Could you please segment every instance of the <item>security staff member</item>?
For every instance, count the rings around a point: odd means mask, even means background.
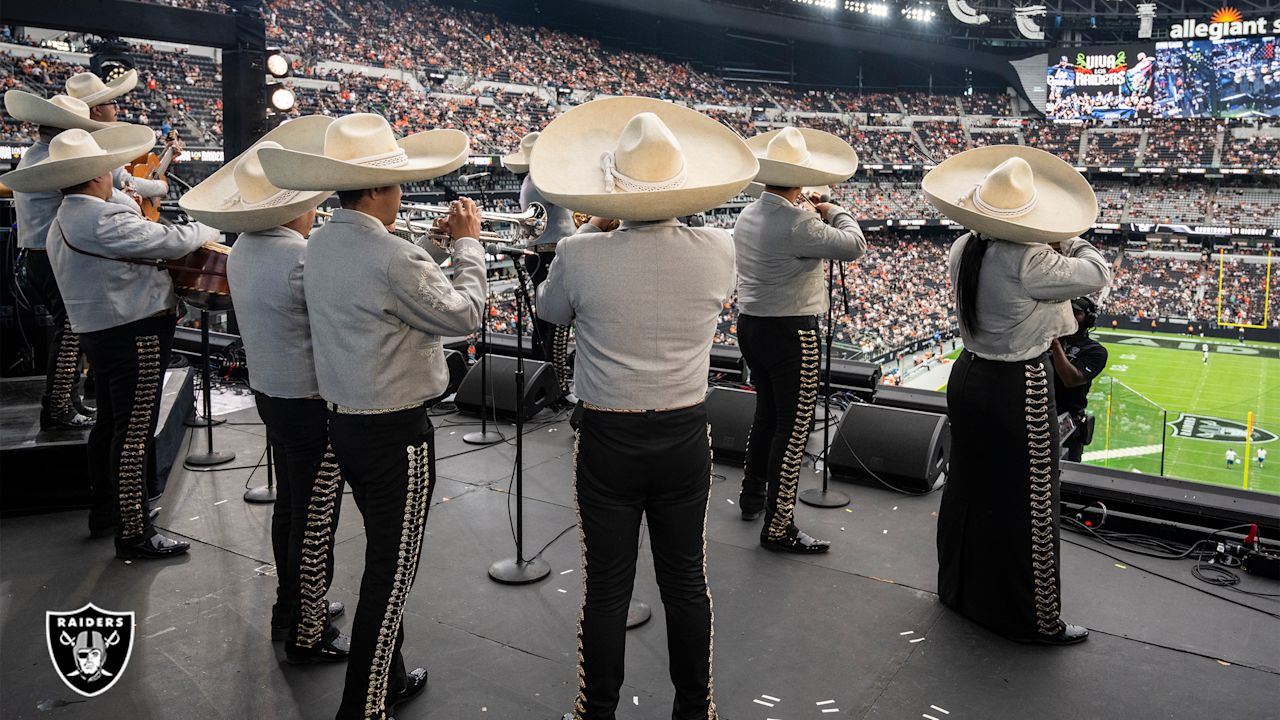
[[[1077,324],[1077,330],[1074,334],[1055,340],[1051,345],[1051,356],[1055,371],[1055,390],[1059,413],[1069,413],[1076,422],[1075,430],[1061,441],[1067,450],[1066,459],[1075,462],[1081,461],[1084,446],[1090,439],[1091,433],[1086,423],[1087,398],[1092,382],[1107,365],[1108,352],[1104,346],[1089,335],[1088,331],[1093,328],[1097,318],[1097,306],[1090,297],[1081,297],[1070,302]]]

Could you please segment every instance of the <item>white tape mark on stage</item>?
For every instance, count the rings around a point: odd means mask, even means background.
[[[753,702],[767,707],[774,707],[774,704],[760,699],[753,699]]]
[[[1113,459],[1154,454],[1160,453],[1164,446],[1158,444],[1119,449],[1091,451],[1084,453],[1083,458],[1084,462],[1107,459]]]
[[[214,506],[217,506],[223,504],[227,502],[225,499],[214,503]]]
[[[922,717],[926,719],[927,720],[939,720],[939,719],[933,716],[926,714],[922,714]]]
[[[144,639],[151,639],[175,630],[177,628],[172,626],[165,629],[144,637]]]
[[[633,704],[637,706],[639,705],[639,701],[638,696],[633,696]]]
[[[835,713],[839,712],[839,708],[827,708],[822,710],[822,713]]]
[[[916,643],[924,641],[926,639],[923,637],[919,637],[921,638],[916,638],[909,641],[909,643]]]
[[[567,595],[567,591],[563,589],[559,588],[557,588],[557,592],[562,593],[566,593]]]
[[[563,575],[568,574],[573,572],[574,571],[572,568],[561,572],[558,574]]]
[[[950,714],[949,711],[935,705],[930,705],[931,709],[940,712],[944,714]]]
[[[763,699],[777,703],[777,702],[781,702],[781,699],[768,695],[762,695],[761,696]]]
[[[836,702],[833,700],[827,700],[823,701],[819,701],[815,703],[818,707],[819,706],[834,704]]]
[[[909,631],[904,631],[899,633],[900,636],[904,636],[914,634],[914,631],[908,630]]]

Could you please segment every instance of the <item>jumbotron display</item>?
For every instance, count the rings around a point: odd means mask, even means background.
[[[1169,118],[1275,116],[1280,115],[1280,60],[1277,56],[1277,36],[1215,40],[1195,40],[1164,42],[1157,45],[1155,93],[1155,116]]]
[[[1127,119],[1151,117],[1153,102],[1152,94],[1155,48],[1154,44],[1135,44],[1131,45],[1082,48],[1058,48],[1049,54],[1047,116],[1063,118]]]

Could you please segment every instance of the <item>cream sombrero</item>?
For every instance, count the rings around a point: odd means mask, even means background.
[[[270,183],[263,171],[258,151],[270,148],[285,149],[318,154],[323,152],[326,130],[335,119],[318,114],[292,120],[272,130],[247,150],[187,192],[179,201],[180,206],[198,221],[227,232],[251,232],[275,227],[287,223],[321,204],[332,193],[328,190],[314,191],[282,190]]]
[[[971,231],[1007,241],[1030,243],[1051,243],[1077,236],[1091,228],[1098,214],[1097,199],[1087,180],[1067,162],[1048,152],[1019,145],[996,145],[965,151],[949,158],[930,171],[922,180],[922,188],[930,203],[946,216]]]
[[[846,180],[856,172],[858,165],[858,156],[849,144],[831,133],[807,128],[786,127],[752,137],[745,142],[759,159],[760,171],[755,179],[763,184],[781,187],[796,187],[828,185]]]
[[[90,133],[81,129],[70,129],[58,134],[49,144],[48,158],[36,164],[15,170],[1,176],[6,185],[18,192],[46,192],[78,185],[110,172],[143,154],[155,145],[154,131],[145,126],[126,124]]]
[[[131,91],[138,83],[138,73],[136,69],[131,69],[109,83],[104,83],[97,75],[91,72],[82,72],[68,78],[65,85],[67,95],[80,100],[90,107],[104,104]]]
[[[398,139],[386,119],[377,114],[357,113],[335,119],[327,128],[322,149],[316,153],[282,148],[263,148],[258,156],[269,181],[278,188],[311,191],[325,190],[336,191],[365,189],[430,179],[444,175],[462,166],[468,158],[469,140],[465,133],[451,129],[430,130]]]
[[[614,97],[592,101],[569,110],[543,129],[534,149],[530,167],[532,182],[547,199],[559,206],[597,216],[642,221],[692,215],[718,206],[744,189],[759,169],[758,163],[743,141],[729,128],[702,113],[664,101],[642,97]]]
[[[9,90],[4,94],[5,110],[18,121],[63,129],[80,129],[92,132],[121,124],[100,122],[89,119],[89,106],[81,100],[65,95],[56,95],[49,100],[22,90]]]
[[[540,136],[540,132],[532,132],[525,135],[521,140],[519,149],[502,157],[502,164],[512,172],[518,174],[528,173],[531,154],[534,146]]]

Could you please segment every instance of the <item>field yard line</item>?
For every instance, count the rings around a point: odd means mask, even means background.
[[[1157,444],[1120,449],[1092,451],[1083,453],[1083,461],[1087,462],[1106,459],[1114,459],[1152,454],[1157,454],[1163,449],[1162,445]]]

